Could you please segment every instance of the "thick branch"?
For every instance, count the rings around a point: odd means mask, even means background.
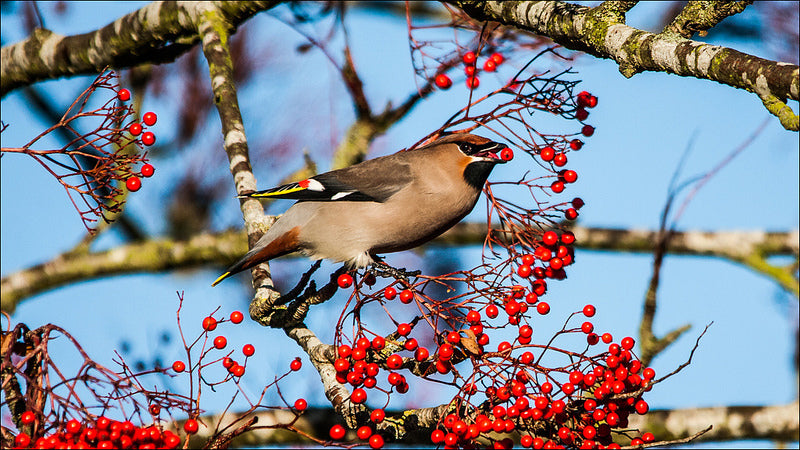
[[[155,240],[120,246],[103,252],[71,252],[60,255],[48,262],[7,275],[0,282],[3,309],[11,312],[22,299],[75,282],[108,276],[146,272],[158,272],[199,267],[211,264],[223,266],[234,261],[248,250],[245,233],[241,231],[226,231],[214,234],[202,234],[187,241]],[[750,262],[743,262],[751,255],[758,254],[760,258],[776,255],[798,255],[798,232],[726,231],[712,232],[687,231],[674,233],[667,253],[719,257],[745,263],[755,270],[766,273],[768,265],[759,270]],[[657,231],[575,227],[573,231],[577,238],[576,246],[585,249],[652,253]],[[434,241],[434,245],[460,246],[483,243],[487,225],[479,223],[460,223]]]
[[[785,105],[785,99],[799,100],[800,96],[800,68],[796,65],[763,59],[728,48],[685,39],[672,32],[654,34],[624,25],[624,8],[611,8],[605,3],[594,9],[557,1],[544,2],[522,1],[465,1],[449,0],[475,19],[494,21],[545,36],[568,48],[583,51],[599,58],[612,59],[618,63],[620,72],[627,77],[643,71],[657,71],[710,80],[756,93],[762,99],[769,99],[769,112],[782,114],[781,122],[787,129],[798,131],[797,115]]]
[[[170,62],[193,47],[199,38],[197,30],[202,20],[202,12],[208,10],[209,5],[200,5],[205,2],[154,2],[138,10],[122,17],[102,28],[88,33],[71,36],[62,36],[45,29],[38,29],[23,41],[5,46],[0,51],[2,66],[0,70],[0,92],[3,96],[15,89],[39,81],[67,76],[98,73],[108,66],[117,69],[132,67],[144,63]],[[258,12],[274,7],[278,1],[227,2],[221,1],[213,3],[213,9],[221,15],[221,19],[235,28]]]
[[[629,428],[651,431],[658,441],[679,439],[712,425],[712,429],[693,442],[711,441],[733,441],[743,439],[766,440],[780,442],[797,442],[800,429],[798,422],[798,403],[785,405],[717,407],[667,410],[650,410],[646,416],[629,415]],[[256,433],[247,433],[233,442],[233,446],[256,446],[274,443],[309,443],[302,436],[282,430],[264,430]],[[329,408],[309,408],[294,426],[304,430],[315,430],[317,437],[325,439],[324,431],[329,429],[335,422],[335,413]],[[257,413],[259,425],[264,424],[284,423],[293,416],[290,412],[280,410]],[[404,444],[430,445],[429,436],[421,435],[405,436]],[[387,418],[402,415],[402,411],[386,410]]]

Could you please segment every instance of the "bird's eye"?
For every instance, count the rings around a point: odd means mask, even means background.
[[[459,146],[460,152],[461,150],[464,154],[469,155],[473,153],[473,149],[471,144],[467,143],[460,143]]]

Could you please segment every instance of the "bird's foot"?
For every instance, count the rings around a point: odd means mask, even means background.
[[[408,282],[410,277],[416,277],[421,274],[421,270],[408,271],[404,268],[396,268],[382,262],[377,262],[367,266],[367,273],[370,273],[376,276],[380,276],[386,278],[393,277]]]

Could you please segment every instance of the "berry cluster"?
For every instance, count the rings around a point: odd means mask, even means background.
[[[101,416],[94,420],[87,419],[83,421],[72,419],[58,427],[58,431],[41,436],[34,441],[28,434],[21,432],[15,437],[14,445],[18,448],[58,449],[63,448],[96,449],[130,448],[149,449],[163,448],[170,449],[177,448],[181,443],[181,438],[170,430],[166,430],[157,425],[143,426],[136,426],[130,421],[117,421]],[[26,410],[21,416],[20,420],[23,426],[31,426],[37,421],[36,413]],[[186,428],[187,433],[191,432]]]
[[[142,117],[142,122],[134,122],[128,125],[127,129],[131,136],[145,146],[150,146],[154,144],[156,140],[155,134],[151,131],[144,131],[147,127],[151,127],[155,125],[157,121],[157,115],[153,112],[146,112]],[[129,191],[134,192],[140,190],[142,183],[140,177],[151,177],[154,173],[154,167],[150,164],[144,164],[140,170],[140,174],[131,173],[126,180],[126,186]],[[131,94],[129,90],[123,88],[118,91],[117,96],[120,101],[125,102],[131,100]]]
[[[464,71],[466,75],[466,85],[470,90],[475,89],[480,85],[477,66],[478,58],[475,52],[469,51],[462,55],[461,60],[464,65]],[[486,59],[483,65],[483,70],[487,72],[493,72],[497,70],[497,67],[505,61],[505,57],[500,52],[494,52]],[[434,78],[434,84],[439,88],[444,90],[449,89],[452,85],[452,81],[450,77],[441,71]]]
[[[233,377],[237,379],[241,377],[245,374],[247,359],[255,354],[255,347],[248,343],[242,347],[242,353],[244,356],[244,364],[240,364],[231,357],[233,350],[220,359],[221,364],[227,371],[229,375],[223,382],[227,381]],[[203,333],[208,339],[208,334],[217,329],[218,324],[226,322],[226,319],[217,320],[212,315],[204,318],[202,322]],[[212,339],[212,344],[215,349],[221,350],[226,348],[228,344],[227,338],[223,335],[218,335]],[[245,317],[241,311],[233,311],[230,315],[230,322],[237,324],[241,323]],[[172,364],[172,368],[177,374],[186,371],[186,365],[183,361],[177,360]]]

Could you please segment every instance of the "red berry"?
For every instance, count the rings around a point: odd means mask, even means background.
[[[604,333],[601,337],[602,341],[607,344],[611,343],[613,340],[613,336],[609,333]]]
[[[649,410],[649,406],[646,401],[642,400],[638,400],[635,404],[635,409],[638,414],[642,415],[646,414]]]
[[[188,434],[194,434],[198,432],[199,427],[198,422],[194,419],[188,419],[184,424],[184,431]]]
[[[484,64],[483,69],[488,72],[492,72],[496,70],[496,64],[493,60],[489,59]]]
[[[644,432],[646,433],[643,433],[641,438],[643,442],[647,443],[656,441],[655,440],[655,437],[653,433],[649,432]]]
[[[144,145],[149,146],[153,145],[156,141],[154,133],[147,131],[142,134],[141,140]]]
[[[391,300],[395,298],[397,294],[397,292],[395,288],[390,286],[384,290],[384,296],[387,300]]]
[[[622,348],[626,350],[631,350],[633,347],[635,343],[634,339],[631,337],[626,337],[622,339],[621,344]]]
[[[29,425],[33,423],[36,419],[35,413],[31,411],[24,411],[20,417],[20,420],[23,425]]]
[[[521,362],[526,365],[530,364],[533,361],[534,357],[532,353],[528,351],[525,351],[520,357],[520,362]]]
[[[375,423],[379,423],[383,421],[385,417],[385,413],[383,409],[376,409],[371,412],[370,416],[370,420]]]
[[[445,343],[440,346],[438,352],[439,359],[444,360],[444,361],[449,360],[452,356],[454,351],[452,345]]]
[[[129,131],[133,136],[137,136],[141,134],[143,130],[143,128],[141,124],[137,122],[133,122],[129,127]]]
[[[203,319],[202,326],[206,331],[213,331],[217,326],[217,320],[210,316]]]
[[[126,186],[129,191],[133,192],[138,191],[141,187],[141,181],[138,177],[134,176],[130,176],[126,181]]]
[[[461,338],[458,332],[452,331],[447,334],[446,340],[450,343],[453,344],[457,344],[460,342]]]
[[[397,354],[393,354],[388,357],[386,361],[387,367],[394,370],[399,369],[402,367],[403,361],[401,356]]]
[[[78,434],[81,430],[82,427],[79,421],[72,419],[67,422],[65,428],[68,433],[74,434]]]
[[[577,120],[581,121],[585,120],[589,115],[588,111],[587,111],[583,108],[578,108],[576,111],[575,115]]]
[[[498,311],[499,313],[497,306],[493,304],[489,304],[486,309],[486,313],[487,317],[492,318],[496,318],[498,315]]]
[[[397,333],[402,336],[406,336],[410,333],[412,329],[410,325],[406,323],[402,323],[397,326]]]
[[[413,292],[410,289],[406,289],[400,292],[400,301],[405,304],[407,304],[411,302],[414,296]]]
[[[573,183],[577,180],[578,176],[576,172],[572,170],[566,170],[563,175],[564,181],[568,183]]]
[[[500,158],[504,161],[510,161],[514,156],[513,150],[509,149],[511,148],[506,147],[501,150],[500,154]]]
[[[557,233],[551,230],[546,232],[542,235],[542,242],[546,245],[551,246],[555,245],[558,241],[558,237]]]
[[[530,265],[522,265],[518,267],[517,271],[518,275],[524,278],[527,278],[531,275],[532,269]]]
[[[302,366],[302,362],[300,358],[295,358],[290,364],[290,370],[295,371],[299,371]]]
[[[583,145],[583,142],[578,139],[572,139],[569,144],[571,149],[576,151],[581,149]]]
[[[351,347],[345,344],[338,347],[337,350],[338,355],[342,358],[346,358],[350,356],[352,352],[352,351]]]
[[[146,164],[142,166],[141,171],[141,175],[144,177],[151,177],[154,173],[154,167],[150,164]]]
[[[152,112],[148,112],[143,115],[142,121],[148,126],[152,126],[156,123],[157,119],[157,115]]]
[[[186,367],[185,368],[185,363],[181,361],[175,361],[172,366],[173,370],[176,372],[180,373],[184,371]]]
[[[349,288],[353,283],[353,279],[351,275],[347,274],[340,274],[337,280],[337,283],[340,288]]]
[[[549,313],[550,309],[549,304],[545,302],[541,302],[537,304],[537,312],[542,315],[545,315]]]
[[[469,77],[474,76],[474,75],[476,71],[476,67],[473,65],[469,65],[464,68],[464,70],[465,74]]]
[[[592,94],[589,98],[588,105],[586,105],[590,108],[594,108],[597,105],[598,101],[597,97],[593,95]]]
[[[501,65],[504,61],[504,57],[501,53],[497,52],[496,52],[491,55],[491,60],[497,65]]]
[[[365,337],[360,337],[356,342],[356,349],[360,349],[365,350],[371,347],[371,341]]]
[[[452,85],[452,80],[445,74],[437,74],[434,81],[436,86],[440,88],[445,90],[450,88]]]
[[[431,442],[435,444],[436,444],[440,443],[444,441],[445,435],[444,431],[437,429],[431,433]]]
[[[462,56],[462,60],[466,65],[474,64],[476,60],[476,56],[474,52],[470,51],[469,51]]]
[[[15,447],[22,448],[26,448],[30,446],[31,442],[31,438],[25,433],[20,433],[14,438],[14,443]],[[44,446],[37,445],[37,447],[41,448]]]
[[[367,397],[367,396],[366,392],[362,389],[361,388],[357,388],[352,391],[351,398],[350,398],[353,403],[360,404],[365,402]]]
[[[130,91],[127,89],[123,89],[118,90],[118,95],[119,100],[124,101],[122,102],[130,100],[131,96]]]
[[[592,323],[588,321],[587,321],[582,324],[581,329],[583,333],[588,334],[592,333],[594,327]]]
[[[222,364],[224,368],[229,369],[235,365],[236,364],[234,360],[233,359],[229,357],[224,357],[226,358],[223,358]]]
[[[307,407],[307,402],[305,399],[302,398],[298,399],[294,402],[294,409],[298,411],[304,411]]]
[[[381,435],[377,434],[373,434],[369,439],[369,446],[373,449],[378,449],[383,447],[384,445],[384,440]]]
[[[569,231],[567,231],[563,233],[561,237],[561,241],[565,244],[569,245],[575,242],[575,237],[573,233]]]
[[[585,91],[581,91],[577,96],[577,105],[580,107],[585,107],[589,105],[589,100],[591,96],[590,92]]]
[[[245,344],[242,349],[242,353],[246,356],[252,356],[255,352],[255,350],[254,346],[250,344]]]
[[[422,347],[419,347],[415,352],[415,359],[418,361],[422,361],[427,360],[429,356],[429,352],[426,348]]]
[[[642,375],[645,380],[650,380],[654,378],[655,376],[655,370],[649,367],[643,370]]]
[[[591,125],[584,125],[581,131],[583,135],[588,137],[592,136],[595,130]]]
[[[476,76],[468,76],[466,80],[466,84],[469,89],[476,89],[480,84],[479,78]]]
[[[566,154],[562,153],[559,153],[554,156],[553,161],[554,164],[559,167],[563,167],[567,163],[567,159]]]
[[[468,321],[472,324],[476,324],[480,322],[481,318],[481,317],[479,312],[474,310],[470,310],[468,314],[466,316],[467,321]]]
[[[345,428],[341,425],[337,424],[337,425],[332,426],[329,432],[330,437],[335,440],[339,440],[345,437],[346,432]]]
[[[563,192],[564,188],[564,183],[560,181],[555,181],[551,184],[551,188],[554,193],[559,193]]]
[[[217,336],[213,341],[213,343],[214,347],[218,349],[222,349],[226,347],[227,343],[227,339],[223,336]]]
[[[230,318],[231,322],[235,323],[233,324],[238,324],[242,322],[244,317],[242,312],[238,311],[235,311],[231,313]]]
[[[540,152],[540,156],[544,161],[548,161],[548,162],[553,160],[555,156],[555,150],[551,147],[547,146],[549,147],[544,147]]]
[[[593,317],[595,314],[596,310],[594,306],[590,304],[586,304],[588,305],[585,305],[582,312],[587,317]]]
[[[569,208],[565,213],[565,218],[568,220],[575,220],[578,216],[578,211],[573,208]]]

